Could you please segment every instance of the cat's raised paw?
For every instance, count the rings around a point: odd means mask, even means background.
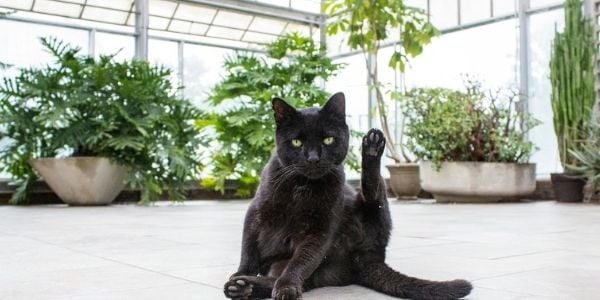
[[[243,278],[239,277],[232,277],[229,281],[225,283],[224,290],[225,296],[228,298],[238,300],[244,300],[249,299],[252,293],[253,285]]]
[[[382,131],[377,129],[373,128],[363,137],[362,146],[362,153],[363,157],[381,157],[382,154],[385,148],[386,141]]]

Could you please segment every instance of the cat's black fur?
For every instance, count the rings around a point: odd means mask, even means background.
[[[357,192],[346,184],[342,163],[348,151],[349,131],[345,121],[345,100],[342,92],[332,96],[322,109],[312,108],[297,110],[276,97],[272,103],[277,126],[276,135],[277,150],[263,171],[259,188],[247,211],[244,224],[241,261],[238,271],[232,275],[225,285],[224,290],[226,297],[234,299],[251,299],[270,298],[292,300],[301,298],[302,292],[317,287],[359,284],[392,296],[415,299],[457,299],[468,295],[473,287],[469,282],[462,280],[436,282],[409,277],[391,269],[384,261],[391,228],[391,222],[384,182],[380,175],[380,160],[385,147],[385,140],[381,131],[372,128],[363,139],[361,192]],[[324,145],[325,137],[334,137],[332,145]],[[292,145],[293,138],[301,140],[302,146]]]

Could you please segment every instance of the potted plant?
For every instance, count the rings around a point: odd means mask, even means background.
[[[397,143],[389,124],[388,117],[388,100],[385,95],[383,83],[378,78],[378,55],[383,43],[395,34],[400,41],[400,48],[392,52],[388,65],[392,68],[403,72],[410,57],[416,57],[422,52],[423,48],[438,32],[432,24],[428,22],[427,14],[423,10],[407,6],[403,0],[380,1],[376,0],[361,1],[347,0],[325,0],[323,9],[330,17],[327,29],[328,34],[335,35],[342,32],[348,35],[347,44],[353,50],[359,50],[364,54],[370,89],[374,91],[377,104],[376,112],[379,118],[380,125],[386,139],[387,156],[393,160],[394,164],[386,166],[390,173],[390,181],[392,189],[398,198],[416,198],[420,191],[419,176],[419,167],[407,154],[404,143]],[[391,96],[395,95],[398,91],[392,91]]]
[[[534,147],[532,143],[524,139],[527,132],[538,123],[528,113],[518,112],[515,108],[515,101],[518,97],[517,93],[505,91],[493,92],[484,92],[477,82],[469,82],[467,92],[441,88],[425,89],[414,89],[408,92],[404,98],[406,125],[407,146],[421,160],[421,178],[423,188],[432,193],[438,202],[493,202],[530,194],[536,189],[535,164],[526,163]]]
[[[5,78],[0,88],[0,140],[7,141],[8,146],[0,150],[0,167],[11,174],[18,186],[12,196],[11,203],[27,204],[29,188],[40,175],[65,202],[76,205],[108,204],[115,198],[126,182],[141,189],[141,203],[157,200],[165,188],[172,200],[184,200],[184,181],[195,177],[198,162],[196,151],[198,140],[192,122],[201,115],[191,104],[177,97],[177,91],[169,82],[170,70],[140,61],[115,62],[111,56],[102,56],[98,59],[80,54],[80,49],[53,39],[41,38],[41,44],[54,57],[54,62],[43,67],[21,69],[15,78]]]
[[[567,0],[564,5],[565,15],[565,26],[563,32],[556,32],[553,42],[550,64],[550,78],[552,86],[551,102],[552,106],[554,128],[557,139],[560,157],[565,173],[551,173],[551,178],[556,199],[560,201],[581,201],[583,197],[582,189],[585,184],[583,177],[577,172],[578,168],[568,168],[568,166],[576,166],[580,164],[574,151],[578,151],[581,143],[587,140],[588,129],[592,116],[592,110],[596,99],[595,88],[596,77],[594,71],[596,48],[595,30],[592,22],[582,14],[581,0]]]
[[[585,186],[583,198],[586,202],[600,201],[600,123],[596,122],[591,124],[589,136],[587,140],[583,143],[579,149],[570,151],[570,155],[571,153],[580,164],[567,167],[570,168],[574,171],[583,174],[587,180],[586,188]]]
[[[202,185],[223,192],[226,180],[237,180],[236,195],[240,197],[248,197],[253,194],[258,183],[260,171],[270,158],[274,147],[275,123],[273,119],[271,100],[275,97],[284,97],[291,105],[307,107],[324,104],[329,95],[317,82],[324,81],[337,73],[344,65],[333,63],[331,59],[323,55],[323,50],[311,38],[292,33],[283,36],[267,46],[265,57],[243,52],[228,57],[224,64],[225,74],[209,93],[208,100],[212,107],[203,118],[197,121],[196,125],[203,137],[214,142],[207,152],[207,159],[213,162],[206,170],[209,175],[203,178]],[[357,169],[357,157],[350,151],[346,161],[351,167]]]

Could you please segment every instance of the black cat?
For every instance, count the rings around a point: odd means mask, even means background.
[[[473,286],[466,280],[438,282],[409,277],[391,269],[384,261],[391,228],[391,222],[384,182],[380,175],[380,161],[386,142],[381,131],[372,128],[363,139],[361,192],[357,192],[345,183],[345,176],[342,164],[346,156],[349,145],[349,131],[345,121],[345,98],[341,92],[331,97],[322,109],[314,108],[296,110],[281,99],[275,98],[272,103],[276,124],[276,151],[261,174],[261,183],[245,217],[240,267],[224,286],[225,297],[236,299],[274,298],[281,300],[292,300],[301,298],[302,292],[316,287],[358,284],[392,296],[415,299],[459,299],[469,294]]]

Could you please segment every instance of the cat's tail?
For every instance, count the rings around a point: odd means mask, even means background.
[[[369,264],[360,271],[360,283],[365,286],[375,290],[392,296],[417,300],[442,300],[459,299],[468,295],[472,289],[471,283],[465,280],[439,281],[432,281],[415,278],[404,275],[394,270],[383,262]]]

